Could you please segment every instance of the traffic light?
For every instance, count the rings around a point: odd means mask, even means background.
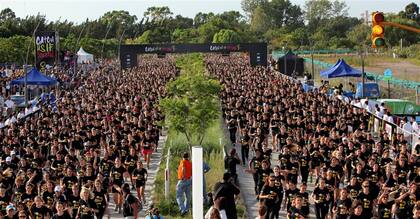
[[[371,36],[372,44],[372,48],[384,47],[385,45],[384,35],[385,29],[383,24],[381,23],[385,21],[384,14],[381,12],[375,12],[373,13],[372,14],[372,32]]]

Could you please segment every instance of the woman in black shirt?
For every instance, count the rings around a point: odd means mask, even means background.
[[[114,202],[116,203],[115,211],[116,211],[120,212],[121,210],[123,199],[122,201],[122,197],[121,190],[120,189],[124,182],[124,175],[126,172],[126,168],[122,166],[121,161],[118,157],[115,160],[115,166],[111,168],[111,175],[113,187],[112,190],[114,198]]]
[[[35,202],[30,209],[30,213],[32,218],[39,219],[50,218],[51,216],[51,212],[44,204],[41,196],[36,196],[34,202],[35,200]]]
[[[94,215],[98,212],[97,206],[94,200],[92,199],[91,198],[91,193],[89,189],[85,187],[83,187],[81,193],[80,192],[80,197],[81,197],[79,202],[78,217],[80,219],[94,219]]]
[[[279,209],[278,209],[276,204],[279,198],[279,194],[277,193],[278,191],[275,185],[275,178],[271,176],[272,177],[267,177],[264,185],[259,196],[260,202],[264,202],[265,206],[266,204],[267,210],[266,219],[277,218],[278,216]]]
[[[392,218],[392,207],[394,203],[394,200],[388,200],[389,196],[388,192],[384,192],[378,199],[377,207],[378,209],[378,215],[379,219],[388,219]]]
[[[63,203],[59,201],[60,202],[57,202],[55,207],[57,212],[58,213],[55,213],[52,217],[52,219],[71,219],[70,215],[67,210],[66,212],[64,208],[64,203]]]
[[[314,199],[315,205],[315,210],[316,218],[319,219],[325,219],[328,212],[328,207],[327,205],[330,199],[330,197],[328,189],[326,188],[326,184],[324,179],[321,179],[319,183],[312,193],[312,198]]]
[[[144,191],[147,178],[148,174],[146,169],[142,167],[144,166],[143,165],[141,161],[138,161],[137,164],[137,168],[133,170],[132,175],[134,181],[135,179],[135,185],[137,193],[139,199],[145,203],[145,198]]]
[[[246,163],[249,159],[249,153],[250,137],[249,137],[247,129],[246,130],[245,128],[241,130],[241,134],[240,138],[241,148],[242,162],[245,166]]]
[[[96,179],[94,183],[94,187],[93,196],[94,202],[95,202],[98,209],[98,211],[96,214],[96,218],[98,219],[102,219],[104,215],[106,209],[108,205],[107,191],[104,188],[103,190],[103,185],[101,181],[102,180]]]

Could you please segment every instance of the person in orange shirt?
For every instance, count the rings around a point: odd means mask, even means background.
[[[178,167],[178,181],[176,189],[176,199],[182,216],[188,213],[191,198],[192,180],[191,181],[192,174],[192,164],[190,160],[189,159],[189,154],[184,152],[183,157],[183,158],[180,162],[179,166]],[[184,193],[185,195],[185,200],[184,197]]]

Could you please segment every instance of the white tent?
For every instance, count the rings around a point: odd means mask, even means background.
[[[78,64],[85,63],[91,63],[92,65],[93,61],[93,55],[88,53],[85,51],[84,51],[82,47],[81,47],[77,53],[77,62]]]

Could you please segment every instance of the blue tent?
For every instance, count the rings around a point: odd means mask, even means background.
[[[57,82],[57,80],[53,78],[46,76],[34,68],[28,73],[27,74],[27,84],[30,85],[41,85],[46,86],[55,85]],[[24,85],[25,83],[25,76],[24,76],[17,79],[11,81],[11,85]]]
[[[353,68],[346,63],[343,59],[339,59],[335,65],[329,69],[321,71],[320,75],[325,78],[329,78],[346,77],[360,77],[362,76],[362,72],[359,70]]]

